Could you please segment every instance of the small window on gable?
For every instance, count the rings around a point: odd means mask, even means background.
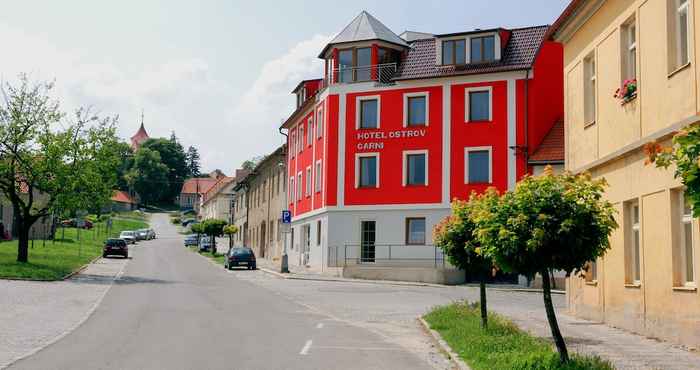
[[[446,40],[442,42],[442,65],[458,65],[465,64],[466,54],[466,39],[458,39],[456,40]]]
[[[482,63],[491,62],[495,60],[495,37],[492,35],[488,36],[474,37],[470,38],[470,63]]]

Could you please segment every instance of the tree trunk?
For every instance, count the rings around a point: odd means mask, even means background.
[[[487,326],[487,309],[486,284],[486,277],[483,273],[479,282],[480,292],[480,300],[481,322],[481,326],[484,330]]]
[[[229,251],[233,246],[233,234],[229,234]]]
[[[543,269],[541,273],[542,275],[543,297],[548,321],[556,347],[558,351],[561,363],[567,363],[569,359],[567,348],[564,340],[559,329],[556,317],[551,298],[550,277],[548,269]]]
[[[211,252],[213,256],[216,256],[217,247],[216,244],[216,237],[212,234],[211,236],[212,248]]]
[[[32,224],[26,225],[28,224],[19,218],[18,219],[18,249],[17,262],[25,263],[28,262],[29,236],[29,230]]]

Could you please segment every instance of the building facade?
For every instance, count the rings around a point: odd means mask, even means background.
[[[246,177],[251,171],[244,169],[236,169],[234,177],[228,177],[224,176],[219,178],[217,182],[206,192],[202,195],[201,215],[203,219],[218,219],[227,221],[230,225],[234,223],[234,202],[235,190],[237,183]]]
[[[297,108],[282,126],[288,133],[287,175],[289,208],[293,214],[289,262],[317,269],[344,263],[349,260],[372,263],[397,261],[436,264],[439,251],[432,246],[432,229],[449,211],[452,198],[467,198],[472,191],[482,191],[491,185],[501,190],[512,189],[519,178],[532,170],[528,159],[555,123],[563,117],[561,45],[544,39],[547,26],[512,29],[497,28],[438,35],[408,31],[400,37],[366,12],[362,12],[322,50],[319,56],[327,65],[322,79],[303,81],[293,92],[297,97]]]
[[[697,55],[700,29],[694,23],[700,14],[694,0],[578,1],[572,2],[550,30],[551,39],[564,44],[566,167],[574,172],[589,171],[594,177],[606,179],[609,184],[605,197],[616,207],[619,227],[611,236],[611,248],[605,256],[595,261],[584,276],[570,277],[567,282],[567,296],[570,311],[578,316],[600,321],[645,335],[700,347],[700,296],[697,285],[700,256],[698,252],[698,220],[692,218],[680,181],[674,178],[673,169],[663,170],[645,164],[644,144],[656,140],[669,147],[672,134],[700,120],[700,99],[698,92],[699,69]],[[613,96],[624,81],[636,81],[637,89],[621,96]]]
[[[251,247],[258,257],[267,258],[271,260],[278,260],[281,256],[283,249],[283,242],[281,230],[281,214],[285,206],[286,184],[286,145],[282,145],[272,153],[266,156],[251,172],[242,182],[238,189],[236,204],[236,223],[244,226],[238,230],[244,230],[236,241],[242,241],[244,245]],[[241,209],[239,209],[239,199],[245,204],[240,204]]]
[[[184,210],[193,209],[199,216],[203,195],[217,183],[219,179],[226,176],[215,177],[211,177],[193,178],[187,179],[183,184],[178,200],[181,209]]]

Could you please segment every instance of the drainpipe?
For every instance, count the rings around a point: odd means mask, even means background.
[[[529,88],[528,90],[529,82],[529,69],[527,69],[526,74],[524,90],[525,98],[524,118],[525,144],[524,142],[525,155],[525,159],[526,171],[528,170],[529,164],[529,146],[528,148],[529,142],[528,134],[529,112]]]
[[[287,237],[288,236],[284,235],[283,240],[283,250],[281,259],[280,273],[289,273],[288,263],[287,244]],[[282,193],[284,193],[283,202],[283,209],[286,210],[288,206],[288,193],[291,189],[287,188],[287,180],[288,175],[286,165],[279,163],[282,167],[284,171],[284,178],[281,180],[284,181],[283,189],[287,189]],[[285,143],[287,143],[286,151],[283,153],[284,159],[286,164],[287,158],[287,152],[289,148],[288,134],[282,131],[282,126],[278,130],[281,135],[285,136]]]

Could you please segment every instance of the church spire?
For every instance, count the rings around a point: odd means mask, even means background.
[[[144,122],[144,112],[142,108],[141,118],[141,122],[140,127],[136,133],[131,137],[131,146],[134,151],[138,150],[139,146],[146,140],[150,138],[149,137],[145,129]]]

